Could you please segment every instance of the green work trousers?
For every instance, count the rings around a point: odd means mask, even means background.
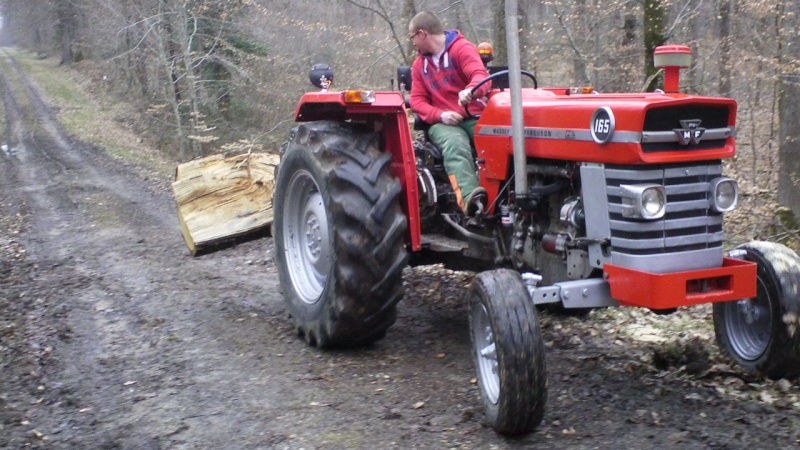
[[[472,152],[472,143],[474,139],[474,131],[477,119],[462,121],[458,126],[452,126],[439,123],[432,125],[428,131],[429,140],[442,151],[445,169],[454,188],[459,206],[463,208],[466,201],[479,184]]]

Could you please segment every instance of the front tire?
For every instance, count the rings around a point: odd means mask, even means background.
[[[501,434],[516,435],[531,432],[542,422],[547,399],[546,372],[543,341],[535,307],[519,274],[513,270],[500,269],[479,273],[473,282],[470,293],[470,325],[473,347],[473,352],[480,390],[486,416],[492,427]]]
[[[761,373],[772,379],[794,379],[800,377],[800,329],[797,321],[800,308],[800,256],[783,245],[766,242],[752,242],[739,247],[746,252],[743,259],[757,263],[757,295],[753,298],[736,301],[716,303],[713,307],[713,318],[717,342],[720,348],[748,372]]]
[[[383,337],[396,318],[396,305],[403,296],[402,271],[408,260],[404,239],[407,224],[399,204],[400,184],[390,173],[391,155],[379,150],[377,134],[363,132],[350,125],[326,121],[302,124],[293,131],[280,164],[275,188],[273,229],[276,247],[276,258],[283,295],[298,332],[309,345],[323,347],[349,347],[365,345]]]

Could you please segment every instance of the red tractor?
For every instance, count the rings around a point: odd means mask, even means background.
[[[667,314],[683,306],[712,303],[717,342],[742,368],[776,379],[800,377],[800,333],[798,329],[800,260],[792,250],[774,243],[752,242],[725,253],[722,217],[737,206],[738,184],[723,175],[722,160],[735,155],[736,101],[679,93],[679,68],[688,66],[689,48],[669,45],[656,51],[656,65],[666,69],[664,92],[599,94],[589,89],[535,87],[521,89],[522,133],[512,129],[512,96],[499,80],[508,73],[495,73],[484,82],[496,82],[475,131],[475,158],[481,184],[488,192],[488,204],[476,216],[466,217],[458,207],[438,150],[423,140],[414,140],[402,92],[328,91],[333,75],[325,66],[315,66],[311,81],[324,89],[303,96],[295,112],[296,126],[284,146],[276,177],[273,233],[282,292],[299,334],[313,347],[360,346],[383,338],[396,317],[396,306],[403,296],[402,272],[407,265],[438,263],[478,271],[469,293],[469,322],[482,401],[489,421],[499,433],[516,434],[532,431],[543,419],[547,395],[544,346],[535,307],[548,304],[576,312],[611,306],[636,306]],[[514,134],[522,134],[524,143],[515,153]]]

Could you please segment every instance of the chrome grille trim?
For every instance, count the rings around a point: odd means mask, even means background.
[[[647,131],[642,133],[642,143],[675,143],[679,142],[679,138],[675,131]],[[720,140],[735,136],[735,127],[724,127],[726,128],[706,129],[702,138],[704,140]]]
[[[653,272],[658,272],[674,266],[680,266],[679,261],[668,261],[673,258],[682,259],[688,254],[703,255],[705,261],[691,261],[694,266],[715,267],[721,264],[722,247],[724,235],[722,230],[723,216],[710,210],[709,193],[710,181],[722,175],[722,165],[720,160],[693,164],[653,166],[605,166],[604,172],[612,258],[613,263]],[[622,217],[623,207],[620,196],[620,184],[654,183],[665,186],[667,193],[667,207],[665,218],[652,221]]]

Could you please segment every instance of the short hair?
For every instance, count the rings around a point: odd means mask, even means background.
[[[409,28],[416,30],[424,30],[430,34],[435,35],[444,34],[444,27],[441,21],[433,12],[427,11],[423,11],[414,16],[411,21]]]

